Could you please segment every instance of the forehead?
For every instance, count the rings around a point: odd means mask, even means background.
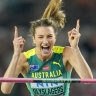
[[[40,34],[54,34],[54,30],[52,26],[42,26],[35,28],[35,34],[39,35]]]

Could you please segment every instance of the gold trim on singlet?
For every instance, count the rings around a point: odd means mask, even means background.
[[[29,50],[26,52],[24,52],[25,57],[28,59],[32,56],[36,54],[35,52],[35,48],[34,48],[30,50]],[[57,54],[63,53],[64,47],[56,46],[54,46],[53,49],[54,53],[59,53]]]

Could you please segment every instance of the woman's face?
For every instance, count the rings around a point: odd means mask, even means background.
[[[48,27],[42,26],[38,27],[35,29],[35,36],[33,37],[33,41],[36,45],[36,51],[38,51],[40,55],[45,56],[45,57],[50,55],[51,53],[52,55],[52,50],[54,45],[56,41],[56,38],[53,27],[49,26]]]

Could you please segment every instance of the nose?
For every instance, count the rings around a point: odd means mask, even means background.
[[[48,43],[48,39],[46,38],[43,39],[43,44],[47,44]]]

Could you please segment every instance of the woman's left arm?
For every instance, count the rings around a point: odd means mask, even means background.
[[[68,60],[71,65],[75,70],[80,77],[80,78],[84,79],[87,78],[85,79],[92,78],[93,78],[93,76],[90,68],[86,61],[82,55],[79,49],[78,45],[81,34],[79,32],[79,20],[77,20],[77,23],[76,28],[74,28],[69,32],[68,33],[69,42],[71,47],[69,49],[69,57],[68,55],[69,59],[70,60]]]
[[[80,78],[85,79],[90,79],[88,78],[92,79],[93,77],[91,70],[89,66],[84,58],[81,53],[79,49],[79,47],[75,47],[77,48],[70,48],[70,54],[69,61],[71,65],[75,70],[79,76]]]

